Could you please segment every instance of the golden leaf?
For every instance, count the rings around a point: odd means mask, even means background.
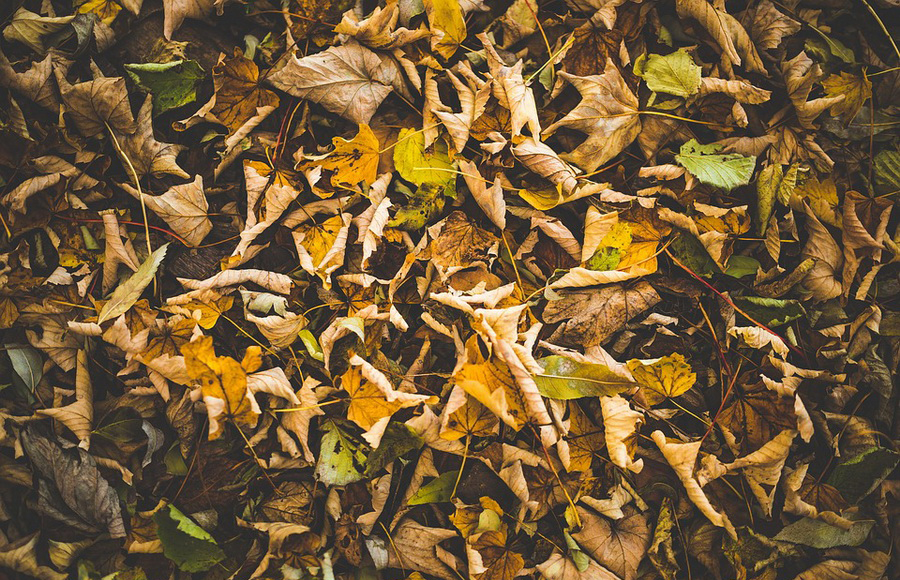
[[[236,49],[232,58],[222,57],[213,69],[213,79],[215,91],[215,102],[210,112],[224,125],[229,129],[229,134],[235,133],[249,120],[257,115],[259,108],[277,107],[280,101],[278,95],[270,90],[260,87],[259,69],[253,61],[243,56],[240,50]]]
[[[466,26],[459,0],[424,0],[425,9],[432,32],[431,45],[432,49],[445,59],[450,59],[464,40],[467,33]]]
[[[827,97],[836,98],[843,96],[843,100],[838,101],[831,105],[830,112],[832,116],[845,116],[845,122],[849,123],[856,115],[864,104],[872,95],[872,82],[864,75],[858,76],[852,73],[842,72],[838,75],[830,75],[821,82]]]
[[[202,397],[206,405],[209,418],[209,439],[214,440],[222,435],[223,429],[220,421],[229,420],[238,425],[255,426],[259,415],[253,411],[251,400],[248,396],[247,383],[247,370],[234,358],[215,356],[212,337],[204,336],[198,340],[183,345],[180,350],[185,359],[185,363],[189,377],[194,381],[200,384]]]
[[[650,404],[656,404],[667,398],[679,396],[694,386],[697,377],[681,353],[673,353],[651,363],[647,363],[637,359],[628,360],[627,365],[635,380],[643,389],[645,397]]]
[[[377,172],[380,153],[380,145],[378,139],[367,124],[360,124],[358,133],[353,139],[349,141],[337,136],[333,140],[334,150],[321,159],[317,159],[314,164],[333,172],[331,182],[333,186],[348,185],[356,185],[361,181],[369,185],[373,183],[377,177]]]
[[[475,363],[467,362],[452,378],[453,382],[499,417],[502,421],[517,431],[526,423],[526,413],[521,394],[515,383],[512,375],[505,365],[495,359],[490,359]]]

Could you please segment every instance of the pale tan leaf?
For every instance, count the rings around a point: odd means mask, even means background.
[[[53,55],[49,54],[41,61],[33,63],[27,71],[20,73],[15,70],[4,54],[0,51],[0,86],[11,89],[38,105],[54,112],[58,111],[60,100],[52,81],[53,77]]]
[[[617,395],[612,397],[599,397],[602,411],[604,427],[604,434],[608,453],[613,464],[638,474],[643,468],[643,459],[634,460],[631,453],[629,453],[626,440],[634,436],[639,424],[643,419],[643,413],[633,410],[628,401]]]
[[[47,49],[44,38],[60,32],[72,22],[74,16],[55,17],[51,16],[42,16],[19,5],[8,24],[4,23],[3,37],[9,41],[19,41],[38,53],[45,53]]]
[[[771,91],[758,88],[747,82],[739,79],[729,80],[716,77],[702,77],[699,92],[700,96],[716,93],[723,93],[733,98],[739,103],[756,104],[760,104],[769,100],[771,95]]]
[[[495,179],[492,185],[488,188],[488,182],[482,176],[475,163],[462,159],[458,162],[465,181],[477,203],[493,223],[503,231],[506,227],[506,205],[503,195],[503,190],[499,177]]]
[[[125,165],[130,163],[137,173],[140,179],[148,174],[156,176],[162,174],[169,174],[186,179],[190,177],[177,163],[177,156],[185,148],[180,145],[159,142],[154,138],[152,120],[152,96],[147,96],[138,114],[137,121],[137,130],[130,134],[118,133],[116,138],[119,146],[116,150]]]
[[[650,435],[684,486],[688,497],[707,518],[716,526],[725,528],[732,537],[737,537],[734,528],[726,514],[718,511],[713,507],[694,474],[695,465],[702,441],[687,443],[674,442],[668,441],[662,431],[656,430]]]
[[[68,82],[60,71],[56,68],[55,73],[65,107],[65,111],[71,118],[76,128],[86,137],[94,137],[107,133],[107,127],[119,133],[130,134],[136,130],[136,125],[129,103],[125,79],[121,77],[103,77],[73,85]]]
[[[64,580],[70,576],[66,574],[58,572],[47,566],[40,565],[37,561],[37,544],[40,537],[39,531],[35,533],[4,544],[0,548],[0,566],[39,580]]]
[[[93,388],[88,369],[87,353],[83,350],[79,350],[76,356],[76,380],[75,401],[67,406],[38,410],[37,413],[58,420],[76,435],[80,441],[79,446],[85,450],[89,449],[90,439],[93,423]]]
[[[478,77],[472,70],[468,61],[462,60],[446,73],[457,93],[461,107],[461,112],[455,113],[447,107],[437,108],[432,112],[443,123],[451,137],[457,151],[462,151],[469,139],[469,132],[475,120],[483,114],[491,94],[491,84]]]
[[[147,207],[168,224],[170,228],[192,247],[198,246],[212,229],[212,223],[208,216],[208,203],[204,192],[202,176],[197,174],[193,182],[173,186],[162,195],[154,196],[144,194],[143,201]],[[122,184],[122,188],[135,197],[140,199],[142,194],[127,184]]]
[[[203,19],[212,13],[215,2],[215,0],[163,0],[163,4],[165,16],[164,27],[163,32],[166,39],[171,40],[173,34],[181,25],[185,19]]]
[[[728,334],[735,337],[739,337],[746,345],[754,349],[763,349],[770,346],[775,352],[785,358],[789,352],[789,348],[780,337],[763,328],[755,326],[750,326],[742,327],[734,326],[728,329]]]
[[[780,12],[770,0],[763,0],[751,8],[752,13],[749,33],[760,50],[769,50],[779,47],[786,36],[790,36],[800,31],[801,27],[800,23]]]
[[[267,316],[256,316],[245,307],[244,315],[246,320],[255,324],[257,328],[266,338],[275,350],[279,350],[289,347],[298,337],[300,331],[306,327],[308,321],[304,316],[291,312],[286,312],[282,315],[274,314]]]
[[[486,35],[480,34],[476,36],[483,44],[492,79],[491,87],[494,97],[499,101],[501,106],[509,110],[513,137],[522,135],[522,128],[528,127],[532,138],[539,139],[541,134],[541,129],[534,96],[531,88],[527,87],[522,76],[523,61],[519,61],[512,67],[506,66],[503,62]]]
[[[386,50],[407,45],[420,39],[430,36],[430,32],[425,29],[408,30],[402,27],[396,28],[400,12],[397,0],[389,0],[385,8],[377,7],[365,20],[360,20],[353,9],[344,13],[341,21],[333,30],[338,34],[345,34],[352,37],[362,44],[377,50]]]
[[[299,404],[290,406],[289,410],[279,413],[281,428],[296,436],[300,443],[303,457],[310,462],[315,461],[315,457],[309,447],[309,431],[312,418],[318,415],[323,415],[324,411],[319,405],[319,401],[313,388],[320,383],[311,377],[307,376],[298,392]],[[296,458],[300,454],[291,438],[284,439],[279,437],[283,449]]]
[[[571,201],[578,198],[572,195],[578,187],[577,177],[574,169],[560,158],[556,152],[546,144],[531,137],[527,137],[517,144],[513,146],[512,151],[516,158],[528,169],[553,183],[563,195],[559,196],[565,201]],[[549,207],[543,207],[538,209],[549,209],[557,204],[553,204]]]
[[[387,55],[375,53],[359,44],[348,44],[330,48],[322,52],[301,58],[292,56],[283,67],[268,76],[267,82],[292,95],[318,103],[328,110],[356,123],[367,125],[380,104],[393,89],[405,96],[409,96],[403,84],[403,72],[399,65]]]
[[[814,129],[813,121],[824,111],[845,99],[844,95],[833,97],[824,97],[808,100],[814,85],[824,76],[819,66],[803,50],[795,57],[782,63],[781,68],[789,97],[795,108],[798,120],[803,128]]]
[[[581,102],[563,118],[550,125],[544,132],[544,136],[552,135],[558,128],[565,127],[585,133],[588,137],[574,150],[561,157],[590,173],[620,153],[635,140],[641,129],[638,97],[629,89],[615,64],[609,59],[603,74],[583,77],[560,72],[560,76],[574,86],[582,96]]]
[[[742,65],[749,71],[766,74],[766,70],[754,45],[746,31],[739,21],[723,10],[718,9],[704,0],[676,0],[676,10],[681,18],[693,18],[706,30],[719,46],[728,65]]]

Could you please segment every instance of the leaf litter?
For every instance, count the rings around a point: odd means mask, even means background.
[[[740,2],[396,0],[27,0],[0,7],[0,327],[4,348],[0,360],[0,568],[12,577],[105,579],[204,578],[606,579],[888,577],[897,534],[898,401],[900,216],[894,211],[900,184],[900,81],[896,2]]]

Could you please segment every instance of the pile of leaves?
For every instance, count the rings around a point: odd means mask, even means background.
[[[898,367],[900,360],[900,211],[900,52],[892,37],[900,20],[896,0],[364,0],[15,0],[0,6],[0,554],[0,578],[89,579],[195,578],[569,580],[718,578],[878,580],[900,551]]]

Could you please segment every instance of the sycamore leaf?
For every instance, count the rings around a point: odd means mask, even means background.
[[[573,399],[594,396],[612,396],[625,391],[632,387],[634,383],[621,375],[614,372],[604,365],[581,362],[565,356],[555,355],[537,359],[537,363],[543,368],[543,373],[535,375],[535,382],[542,395],[548,397],[556,399]]]
[[[360,124],[357,135],[350,141],[337,136],[333,140],[334,149],[321,159],[316,158],[315,164],[325,169],[333,172],[331,182],[333,186],[350,185],[356,185],[361,182],[371,185],[378,176],[377,172],[380,153],[379,141],[367,124]]]
[[[360,21],[355,11],[351,10],[345,12],[340,23],[335,28],[335,33],[348,35],[354,38],[360,43],[377,50],[386,50],[407,45],[430,35],[429,31],[424,29],[410,30],[402,27],[396,28],[400,13],[397,0],[389,0],[384,8],[378,7],[365,19]]]
[[[257,115],[261,109],[272,110],[278,106],[280,99],[274,92],[260,86],[259,69],[253,61],[245,57],[239,49],[235,49],[234,55],[230,58],[222,55],[212,71],[213,81],[215,92],[213,105],[210,111],[220,123],[226,126],[232,135]]]
[[[323,433],[320,451],[316,467],[316,478],[327,486],[339,485],[346,485],[361,480],[365,469],[366,455],[364,443],[357,440],[344,430],[334,421],[327,421],[320,427]]]
[[[301,58],[292,56],[283,67],[268,76],[267,81],[274,86],[292,95],[318,103],[328,110],[359,124],[367,124],[383,100],[395,89],[402,94],[406,94],[401,70],[398,64],[387,55],[375,53],[359,44],[349,44],[330,48],[322,52]]]
[[[157,116],[169,110],[194,102],[197,96],[197,88],[205,76],[204,71],[196,61],[190,60],[177,60],[165,63],[126,64],[125,69],[139,87],[153,95],[153,115]]]
[[[238,425],[255,426],[258,418],[258,412],[254,412],[252,400],[248,393],[247,382],[247,371],[242,364],[230,357],[217,356],[214,351],[212,336],[204,336],[199,339],[183,345],[181,349],[189,377],[200,385],[200,393],[206,406],[209,422],[209,440],[220,438],[224,430],[221,421],[229,420]]]
[[[124,77],[103,77],[73,85],[68,82],[57,68],[55,71],[66,113],[70,116],[78,130],[86,137],[94,137],[106,133],[108,127],[122,134],[129,134],[135,131],[136,125],[130,106]]]
[[[431,29],[431,49],[448,61],[454,54],[467,35],[466,25],[461,6],[458,0],[423,0],[425,10]]]
[[[147,258],[127,281],[119,285],[98,314],[98,323],[101,324],[106,321],[115,318],[124,313],[139,299],[142,292],[153,279],[159,266],[166,255],[168,244],[164,244],[158,248]]]
[[[544,136],[551,135],[562,127],[574,129],[589,136],[571,152],[562,155],[563,159],[571,162],[588,172],[593,171],[620,153],[635,140],[641,129],[638,97],[629,89],[618,69],[610,58],[602,75],[579,77],[561,71],[560,76],[574,86],[582,96],[581,103],[563,118],[549,126],[544,132]]]
[[[177,156],[185,149],[181,145],[159,142],[154,136],[151,116],[152,98],[148,96],[141,107],[137,119],[137,129],[131,134],[119,134],[117,138],[119,146],[116,150],[125,165],[130,163],[140,179],[148,174],[156,176],[163,174],[169,174],[186,179],[190,177],[177,163]]]
[[[647,516],[630,506],[624,509],[625,517],[617,520],[610,520],[599,515],[590,510],[578,506],[577,511],[583,526],[581,531],[573,533],[573,537],[590,556],[624,580],[634,580],[637,576],[638,567],[650,546],[651,534]]]
[[[701,69],[686,51],[680,49],[675,52],[664,56],[655,54],[651,54],[637,60],[635,64],[635,72],[643,78],[652,91],[674,95],[686,98],[698,92],[701,80]]]
[[[703,145],[692,139],[681,146],[679,154],[675,157],[677,162],[686,169],[701,182],[730,191],[740,186],[748,184],[753,174],[756,162],[756,156],[744,156],[737,154],[717,154],[723,147],[716,144]]]
[[[644,390],[648,403],[655,404],[667,398],[678,397],[693,387],[696,382],[696,375],[681,353],[673,353],[650,363],[636,359],[629,360],[627,366],[636,381]]]
[[[203,187],[202,176],[197,175],[193,182],[181,185],[175,185],[163,194],[158,196],[143,195],[143,200],[147,207],[155,213],[169,225],[173,231],[184,239],[189,246],[198,246],[212,229],[212,223],[208,215],[208,204]],[[134,196],[140,198],[140,193],[123,183],[123,188]]]
[[[412,129],[403,129],[399,134],[393,155],[395,166],[401,177],[418,185],[428,183],[443,186],[448,195],[455,195],[456,171],[455,166],[450,155],[447,143],[440,139],[435,142],[433,151],[426,151],[423,132]]]
[[[872,95],[872,84],[868,77],[864,75],[859,76],[841,71],[840,75],[831,75],[822,81],[822,85],[828,98],[837,98],[843,95],[843,100],[839,100],[830,106],[830,113],[834,116],[844,116],[847,123],[851,122],[865,103]]]

